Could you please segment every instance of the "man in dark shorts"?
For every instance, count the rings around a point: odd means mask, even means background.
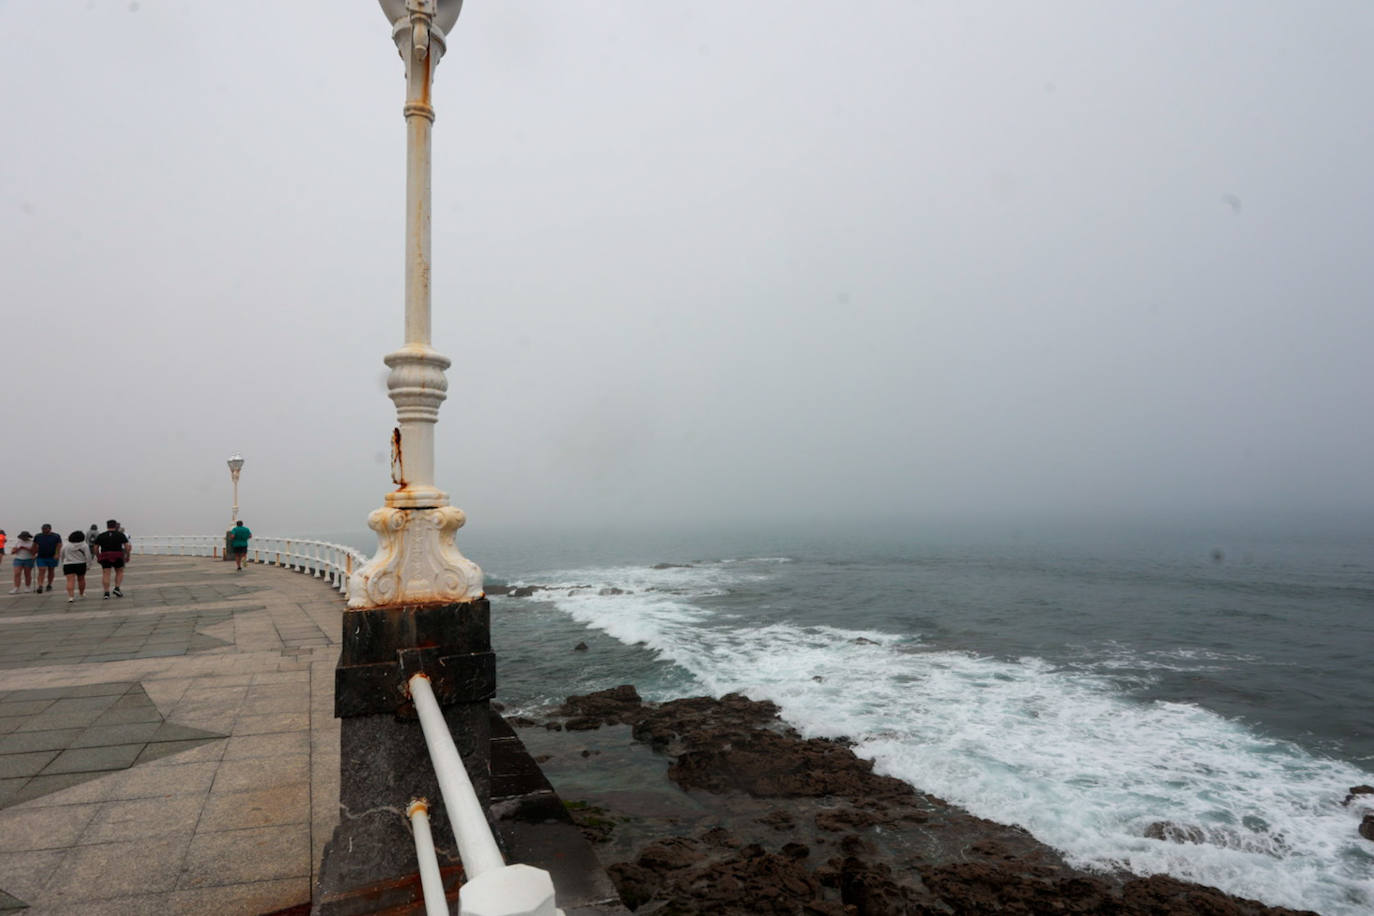
[[[113,568],[115,584],[113,591],[114,597],[124,597],[121,588],[125,564],[131,551],[131,544],[126,535],[120,531],[117,520],[111,519],[107,521],[107,529],[96,537],[94,547],[97,559],[102,569],[102,586],[105,600],[111,598],[110,581]]]
[[[52,524],[43,524],[40,532],[34,539],[36,553],[35,564],[37,572],[37,592],[51,591],[62,543],[62,536],[52,531]]]
[[[235,522],[235,527],[229,531],[230,541],[236,564],[236,571],[242,571],[246,556],[249,541],[252,535],[251,531],[240,520]]]

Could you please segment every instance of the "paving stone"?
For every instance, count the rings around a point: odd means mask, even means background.
[[[149,742],[163,724],[158,721],[115,725],[93,725],[84,730],[77,739],[69,745],[74,748],[101,747]]]
[[[102,771],[124,769],[131,765],[143,749],[142,743],[121,745],[105,746],[69,749],[61,752],[43,771],[44,775],[67,773]]]
[[[83,845],[119,842],[178,834],[188,838],[194,833],[201,815],[204,799],[201,795],[185,795],[168,798],[152,798],[116,800],[105,803],[91,820],[78,841]]]
[[[257,734],[306,730],[309,726],[309,718],[305,712],[294,712],[292,713],[279,713],[264,715],[240,715],[234,726],[234,734]]]
[[[226,760],[221,763],[214,779],[213,792],[219,794],[257,790],[272,786],[309,781],[309,758],[304,755],[283,755],[279,756],[236,760]]]
[[[234,735],[229,738],[224,753],[224,760],[235,760],[296,754],[301,755],[310,753],[310,744],[309,735],[304,732],[282,732],[277,733],[242,735]]]
[[[21,899],[31,901],[37,897],[55,869],[60,865],[68,852],[64,848],[16,852],[0,852],[0,886]]]
[[[99,808],[98,803],[55,807],[7,809],[0,811],[0,852],[19,852],[40,849],[60,849],[73,846]]]
[[[202,833],[310,822],[311,817],[310,796],[310,783],[302,782],[255,791],[234,793],[212,793],[204,805],[197,830]]]
[[[189,889],[278,878],[305,877],[310,874],[310,846],[308,824],[291,825],[196,834],[186,855],[184,871],[179,888]]]
[[[76,712],[71,712],[60,715],[49,714],[45,713],[39,716],[27,717],[15,731],[28,731],[51,730],[70,728],[84,728],[90,726],[102,714],[100,710],[93,709]]]
[[[44,731],[35,731],[21,732],[0,736],[0,755],[30,751],[57,750],[70,746],[72,741],[83,733],[82,729],[73,728]]]
[[[61,751],[46,750],[29,753],[13,753],[0,755],[0,778],[7,778],[32,777],[41,772]]]
[[[93,722],[93,726],[104,726],[150,722],[156,723],[161,722],[163,717],[155,705],[149,701],[141,705],[117,706],[104,712]]]
[[[175,763],[182,763],[219,760],[223,752],[223,742],[216,738],[148,743],[135,762],[136,766],[175,756]]]
[[[111,798],[130,798],[177,795],[182,794],[203,794],[209,791],[219,764],[213,761],[162,767],[140,767],[112,777]]]
[[[43,899],[51,904],[73,907],[80,901],[170,891],[174,889],[180,876],[187,845],[187,836],[181,835],[102,844],[79,846],[71,850],[57,873],[53,874],[44,890]]]
[[[14,803],[27,802],[26,808],[38,806],[60,806],[89,803],[105,800],[109,794],[108,773],[76,773],[33,777],[17,796]]]

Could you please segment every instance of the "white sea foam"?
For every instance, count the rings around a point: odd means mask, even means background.
[[[629,644],[643,643],[686,670],[714,695],[737,691],[776,702],[787,720],[808,736],[850,737],[878,769],[990,819],[1020,825],[1082,867],[1169,874],[1277,905],[1315,909],[1330,916],[1374,911],[1374,858],[1356,833],[1361,809],[1341,806],[1347,787],[1374,779],[1352,764],[1315,757],[1295,746],[1262,738],[1244,726],[1189,704],[1131,701],[1111,675],[1056,668],[1037,658],[999,660],[968,653],[924,650],[913,638],[886,633],[778,623],[755,627],[708,611],[693,602],[738,583],[745,572],[725,562],[691,568],[578,570],[557,578],[596,587],[551,594],[549,600],[575,619]],[[1211,665],[1232,660],[1201,652],[1155,662]],[[1174,842],[1146,837],[1147,831],[1172,833],[1202,842]],[[626,594],[602,595],[603,586],[624,589]]]

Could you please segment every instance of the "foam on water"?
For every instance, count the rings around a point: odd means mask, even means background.
[[[1295,745],[1263,738],[1243,725],[1192,705],[1164,702],[1142,703],[1125,696],[1107,658],[1104,672],[1059,669],[1037,658],[1001,660],[970,653],[931,650],[909,635],[781,623],[751,624],[748,619],[713,613],[696,602],[765,576],[775,558],[657,569],[624,567],[563,572],[544,581],[569,588],[546,595],[560,611],[627,644],[644,644],[688,672],[714,696],[734,691],[778,703],[785,718],[808,736],[847,737],[878,769],[995,821],[1020,824],[1081,867],[1168,874],[1274,904],[1344,915],[1374,911],[1374,857],[1357,833],[1360,808],[1341,806],[1348,787],[1374,779],[1353,764],[1313,756]],[[1174,652],[1152,664],[1206,668],[1222,660],[1211,653]],[[1147,837],[1147,831],[1178,837],[1182,843]]]

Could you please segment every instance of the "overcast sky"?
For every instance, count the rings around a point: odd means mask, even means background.
[[[1374,4],[1366,2],[822,2],[469,0],[437,74],[434,146],[434,347],[454,360],[438,430],[438,481],[473,526],[894,516],[912,517],[1374,511],[1374,354]],[[402,343],[403,69],[378,6],[370,0],[0,0],[0,375],[0,525],[12,533],[49,519],[63,529],[116,515],[138,534],[222,531],[232,504],[226,457],[242,452],[241,512],[258,534],[358,529],[391,485],[386,454],[394,415],[380,358]]]

